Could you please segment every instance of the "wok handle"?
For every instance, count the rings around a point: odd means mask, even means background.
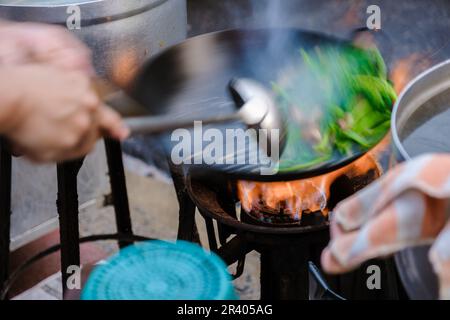
[[[132,117],[144,117],[149,115],[149,110],[135,100],[129,96],[123,91],[118,91],[113,93],[109,94],[102,99],[104,103],[119,113],[123,118]]]
[[[201,121],[202,125],[219,124],[241,120],[239,113],[229,115],[213,117],[204,119],[174,119],[173,116],[149,116],[149,112],[146,108],[124,92],[107,81],[100,79],[93,79],[93,87],[105,104],[117,111],[121,116],[125,118],[125,123],[133,134],[160,134],[182,128],[193,128],[196,121]]]
[[[94,90],[98,95],[101,100],[116,111],[123,117],[130,117],[147,116],[149,113],[148,109],[146,108],[124,92],[124,91],[113,84],[110,81],[99,78],[93,78],[91,85]]]
[[[240,120],[240,116],[237,114],[232,114],[230,115],[220,116],[204,119],[190,119],[174,120],[173,117],[163,116],[136,117],[126,118],[125,122],[133,134],[159,134],[168,132],[183,128],[193,128],[197,121],[201,122],[202,125],[221,124]]]

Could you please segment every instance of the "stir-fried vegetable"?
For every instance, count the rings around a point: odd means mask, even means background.
[[[310,52],[301,51],[302,62],[298,67],[289,70],[272,86],[279,104],[289,118],[288,142],[281,161],[281,171],[297,170],[309,167],[340,157],[352,155],[356,151],[369,149],[377,144],[387,133],[390,127],[391,109],[396,97],[393,87],[387,79],[386,66],[379,52],[374,49],[362,49],[354,47],[326,48],[316,49]]]

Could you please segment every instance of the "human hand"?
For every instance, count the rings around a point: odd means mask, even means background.
[[[40,162],[47,162],[69,160],[81,157],[90,152],[99,138],[105,136],[121,140],[125,139],[130,132],[124,125],[119,115],[111,109],[103,105],[91,85],[90,78],[80,72],[67,72],[55,67],[34,65],[12,67],[0,68],[0,93],[4,98],[0,105],[0,133],[8,138],[16,151],[22,153],[33,161]]]
[[[441,298],[450,300],[450,224],[449,220],[450,210],[450,154],[442,155],[425,155],[405,164],[398,166],[381,179],[362,191],[339,205],[335,210],[332,217],[331,235],[332,239],[328,247],[322,254],[322,265],[325,271],[335,274],[350,271],[365,261],[375,258],[389,255],[409,247],[434,243],[430,253],[430,259],[440,279],[441,289]]]
[[[3,21],[0,25],[0,65],[17,65],[31,63],[40,63],[49,64],[66,70],[83,72],[90,75],[94,75],[94,70],[91,60],[91,51],[79,40],[68,31],[62,27],[36,23],[19,23]]]

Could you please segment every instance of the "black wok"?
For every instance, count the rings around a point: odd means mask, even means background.
[[[291,29],[262,29],[260,30],[232,30],[203,35],[188,40],[167,50],[149,61],[144,67],[129,91],[129,94],[148,109],[153,116],[171,115],[176,119],[191,119],[225,115],[235,112],[236,106],[226,89],[230,79],[238,77],[255,79],[270,89],[272,82],[277,80],[280,72],[290,64],[297,63],[300,58],[299,52],[300,48],[309,49],[318,46],[330,46],[343,47],[352,45],[351,41],[341,40],[317,33]],[[283,181],[307,178],[331,172],[351,163],[370,150],[362,149],[349,156],[345,156],[327,161],[317,166],[294,170],[286,170],[273,175],[261,174],[261,165],[222,165],[188,164],[191,175],[210,177],[215,174],[238,179],[261,181]],[[236,122],[225,125],[216,125],[217,128],[223,131],[228,128],[245,128],[242,123]],[[168,136],[166,146],[169,156],[175,144]],[[281,162],[286,160],[285,151],[281,156]],[[295,141],[288,141],[286,148],[290,148],[288,143],[295,144]]]

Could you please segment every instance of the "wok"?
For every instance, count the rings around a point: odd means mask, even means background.
[[[298,64],[302,60],[298,50],[302,48],[306,50],[322,46],[344,47],[353,45],[351,41],[337,39],[323,34],[293,29],[262,29],[258,30],[231,30],[208,34],[192,38],[173,47],[150,60],[143,68],[128,91],[131,96],[146,108],[154,116],[170,116],[177,120],[224,116],[236,112],[236,106],[227,89],[230,80],[237,77],[254,79],[268,88],[271,88],[271,83],[277,80],[281,72],[294,63]],[[336,170],[354,161],[364,155],[369,149],[360,149],[348,156],[338,157],[315,166],[269,174],[262,172],[263,164],[249,164],[252,154],[246,154],[247,164],[194,164],[193,157],[207,145],[202,142],[202,146],[186,158],[193,161],[187,164],[191,175],[208,177],[216,175],[255,181],[283,181],[308,178]],[[279,163],[292,160],[296,153],[295,146],[296,141],[287,141]],[[213,125],[224,134],[226,129],[245,129],[244,125],[238,121],[225,125]],[[165,147],[170,156],[176,143],[166,136]],[[254,141],[247,140],[245,150],[249,150]],[[235,150],[225,156],[235,156],[241,151]]]

